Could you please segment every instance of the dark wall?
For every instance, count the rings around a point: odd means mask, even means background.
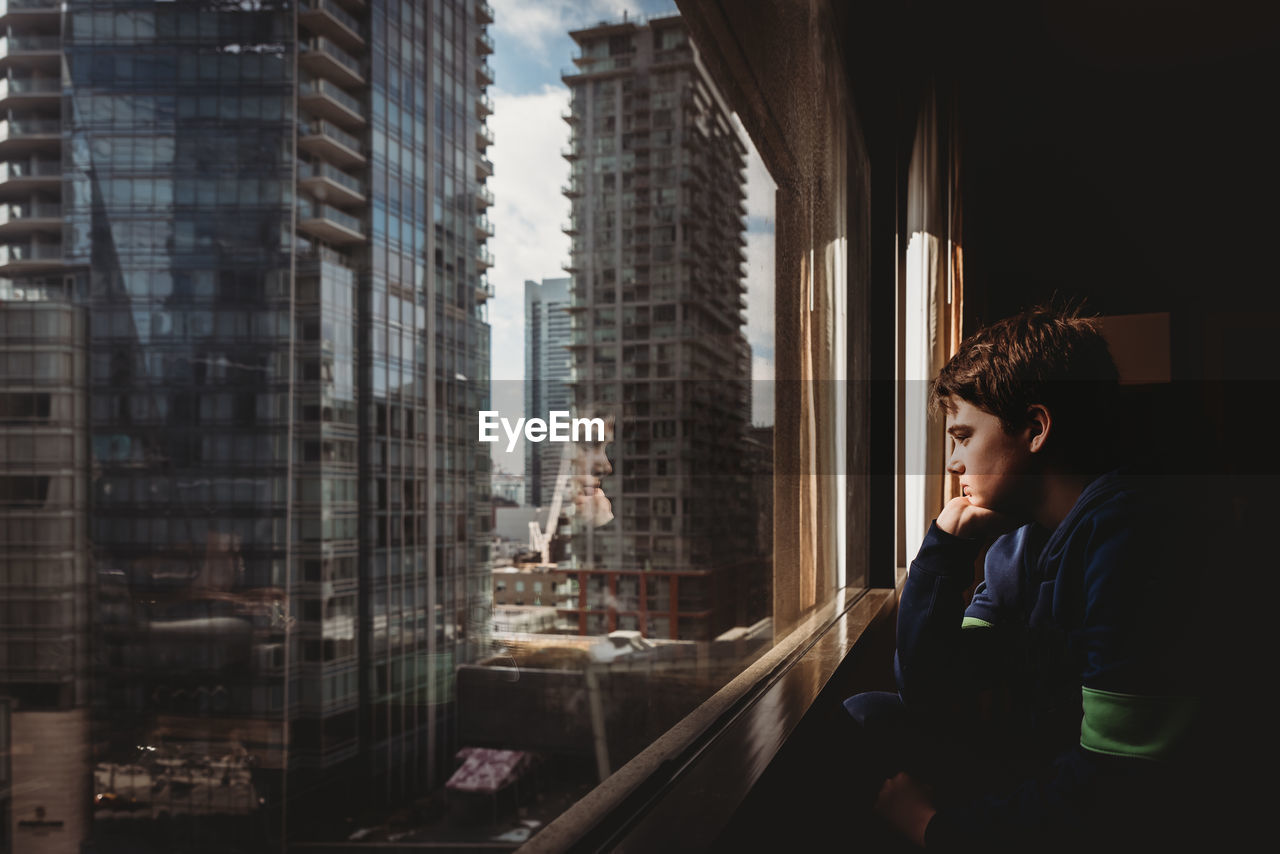
[[[1277,475],[1275,459],[1240,435],[1262,403],[1276,397],[1280,361],[1270,352],[1280,330],[1280,290],[1268,247],[1280,224],[1275,197],[1280,181],[1270,124],[1275,70],[1280,67],[1280,11],[1255,2],[1105,3],[1055,1],[964,4],[902,1],[849,7],[845,56],[860,113],[874,119],[864,122],[881,210],[891,186],[882,177],[894,173],[901,200],[919,96],[930,79],[954,108],[960,136],[966,331],[1050,299],[1079,303],[1096,314],[1170,313],[1172,384],[1127,391],[1129,411],[1140,417],[1125,431],[1127,444],[1203,475]]]
[[[954,78],[963,130],[966,321],[969,329],[1055,295],[1086,299],[1090,309],[1106,315],[1168,310],[1174,314],[1175,378],[1187,379],[1249,371],[1246,365],[1219,365],[1205,347],[1215,345],[1212,319],[1220,314],[1278,308],[1274,271],[1264,249],[1278,222],[1272,196],[1279,185],[1269,109],[1280,40],[1273,13],[1251,15],[1243,4],[1154,6],[1125,17],[1091,4],[1054,3],[1010,5],[982,17],[953,15],[943,47],[945,75]],[[1223,355],[1249,363],[1255,354],[1246,348]]]

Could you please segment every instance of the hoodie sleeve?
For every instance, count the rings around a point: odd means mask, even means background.
[[[940,529],[934,521],[927,533],[905,581],[899,604],[895,669],[900,693],[907,704],[924,711],[937,707],[949,707],[981,685],[990,671],[992,634],[989,630],[1000,621],[1011,598],[1015,596],[1016,576],[1025,539],[1013,534],[1000,538],[987,552],[984,578],[966,610],[964,594],[972,582],[974,562],[982,544],[978,541],[954,536]]]
[[[1128,514],[1101,514],[1078,532],[1069,564],[1081,569],[1060,571],[1057,611],[1062,613],[1073,659],[1082,662],[1080,742],[1062,753],[1039,774],[1002,795],[939,810],[926,831],[926,847],[932,851],[1058,850],[1053,847],[1149,840],[1152,833],[1167,832],[1180,810],[1171,807],[1187,788],[1189,777],[1178,760],[1189,754],[1197,704],[1180,687],[1178,661],[1183,650],[1177,624],[1183,612],[1169,601],[1172,590],[1185,590],[1178,580],[1176,547],[1147,521]]]
[[[1020,606],[1024,564],[1034,563],[1043,540],[1036,536],[1033,525],[1026,525],[997,539],[989,548],[984,559],[984,577],[977,587],[964,615],[963,628],[979,627],[988,628],[1007,625],[1010,621],[1025,622]]]

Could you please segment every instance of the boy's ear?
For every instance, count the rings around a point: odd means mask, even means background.
[[[1027,416],[1027,425],[1029,432],[1029,449],[1032,453],[1041,452],[1050,433],[1052,425],[1052,418],[1048,409],[1040,404],[1034,404],[1028,407]]]

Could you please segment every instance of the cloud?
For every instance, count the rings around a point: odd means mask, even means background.
[[[491,0],[495,11],[494,29],[498,35],[518,42],[521,48],[533,52],[547,51],[553,41],[563,37],[568,31],[592,25],[602,20],[620,19],[624,11],[634,11],[636,4],[616,0],[495,0]]]
[[[747,266],[746,281],[747,303],[747,323],[746,334],[754,352],[763,347],[772,352],[774,347],[775,283],[774,249],[775,239],[773,232],[748,232],[747,237]]]
[[[752,401],[752,414],[751,419],[753,425],[772,425],[774,421],[774,409],[775,367],[772,350],[767,355],[752,355],[752,382],[751,387]]]
[[[560,193],[571,169],[559,152],[568,143],[569,129],[560,116],[568,107],[568,90],[548,84],[533,95],[511,95],[497,89],[493,95],[495,110],[490,122],[496,140],[489,150],[495,172],[489,183],[496,201],[490,213],[496,236],[489,242],[496,261],[488,276],[495,286],[495,297],[490,306],[490,321],[493,327],[492,377],[496,382],[523,378],[524,319],[523,314],[523,281],[565,276],[561,265],[568,259],[569,238],[560,228],[568,218],[571,203]]]
[[[748,152],[746,160],[747,172],[747,198],[746,203],[749,221],[773,220],[775,215],[776,185],[739,118],[735,112],[733,120],[747,146]]]
[[[774,352],[775,276],[775,248],[774,219],[776,186],[735,114],[734,120],[747,143],[747,193],[748,225],[746,253],[747,335],[754,355],[767,351],[770,361]],[[758,379],[758,371],[753,370],[753,376]]]
[[[775,378],[775,364],[771,352],[767,355],[754,355],[752,359],[752,382],[772,382]]]

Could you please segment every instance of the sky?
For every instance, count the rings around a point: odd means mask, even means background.
[[[568,259],[570,239],[560,228],[569,219],[570,203],[560,192],[569,179],[570,165],[560,154],[569,144],[570,126],[560,118],[569,105],[569,91],[560,78],[562,70],[570,67],[577,47],[567,32],[606,21],[655,17],[678,13],[672,0],[638,0],[628,3],[611,0],[490,0],[496,21],[489,27],[496,48],[490,60],[496,79],[489,92],[496,108],[488,121],[496,140],[488,150],[495,169],[488,183],[496,201],[490,212],[496,235],[488,243],[496,261],[488,274],[496,295],[488,302],[492,329],[492,407],[514,422],[517,417],[547,417],[523,410],[524,346],[523,281],[567,276],[561,265]],[[772,424],[772,382],[758,382],[773,379],[773,254],[774,184],[744,132],[748,150],[747,336],[753,353],[753,423]],[[523,441],[509,454],[500,442],[492,452],[496,465],[509,472],[523,473]]]

